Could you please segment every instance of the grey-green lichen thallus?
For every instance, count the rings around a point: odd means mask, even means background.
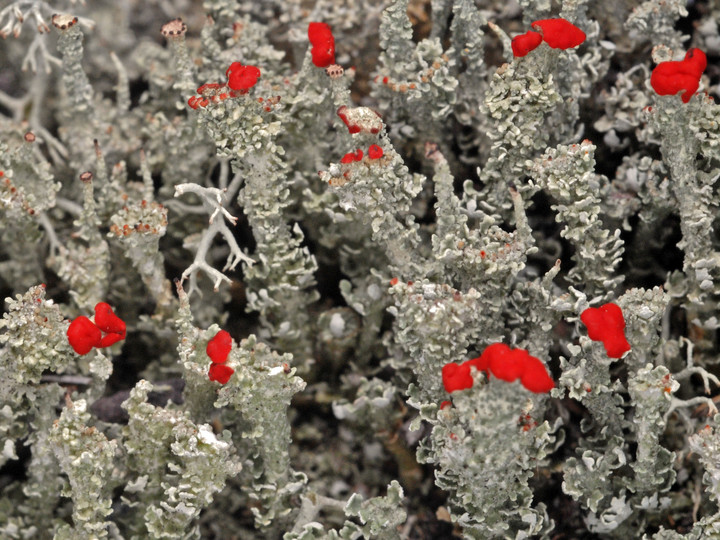
[[[634,538],[665,540],[720,538],[720,417],[717,410],[720,311],[719,158],[720,8],[708,1],[470,0],[158,0],[146,1],[6,0],[0,6],[0,298],[5,298],[0,324],[0,539],[26,539],[469,539]]]

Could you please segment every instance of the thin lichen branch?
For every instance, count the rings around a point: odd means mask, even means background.
[[[71,200],[67,199],[63,197],[56,197],[55,207],[60,209],[71,215],[76,217],[80,215],[83,210],[82,206],[75,202]]]
[[[673,377],[678,381],[689,378],[692,374],[698,374],[702,378],[705,392],[709,394],[710,392],[709,380],[713,382],[715,386],[720,387],[720,379],[716,376],[701,367],[694,365],[693,358],[693,353],[694,345],[690,340],[681,336],[679,340],[681,345],[685,343],[687,347],[686,362],[686,367],[679,372],[674,374]]]
[[[0,25],[7,19],[6,23],[0,30],[0,37],[5,38],[11,34],[16,38],[20,36],[24,23],[31,18],[34,20],[37,31],[41,34],[45,33],[49,33],[50,29],[45,21],[49,16],[57,11],[57,7],[53,7],[47,2],[35,0],[18,0],[3,8],[0,12]],[[83,17],[78,17],[78,22],[89,29],[95,28],[95,22],[91,19]]]
[[[118,79],[117,84],[115,87],[117,93],[116,102],[118,113],[126,113],[130,108],[131,102],[129,84],[129,79],[125,68],[115,52],[110,51],[110,55],[111,59],[118,73]]]
[[[676,410],[681,408],[694,407],[702,404],[707,406],[707,416],[711,417],[717,414],[718,410],[714,402],[710,397],[701,396],[697,396],[691,399],[683,400],[675,397],[671,398],[670,406],[663,417],[666,423],[671,414]]]
[[[11,116],[14,121],[21,121],[23,117],[25,108],[27,104],[31,99],[29,93],[21,97],[13,97],[0,90],[0,105],[11,111]]]
[[[224,269],[234,268],[240,260],[251,266],[256,262],[242,252],[232,236],[229,230],[223,221],[217,221],[210,224],[203,234],[201,239],[193,263],[182,273],[182,283],[189,277],[190,283],[188,294],[198,291],[196,276],[197,271],[201,270],[207,273],[213,280],[213,287],[216,292],[219,288],[220,284],[224,281],[230,284],[231,280],[221,272],[210,266],[205,259],[215,237],[218,232],[222,234],[226,240],[232,237],[232,242],[229,241],[231,252],[228,258],[228,262],[235,256],[235,263],[224,266]]]
[[[59,240],[54,228],[48,216],[45,212],[37,212],[37,217],[38,221],[45,231],[48,238],[50,255],[51,257],[55,257],[65,248]]]
[[[208,274],[213,280],[213,287],[216,292],[223,281],[230,283],[230,279],[221,272],[209,265],[206,260],[208,252],[216,235],[221,234],[231,249],[222,271],[233,270],[240,261],[244,261],[248,266],[252,266],[255,261],[246,255],[241,249],[224,220],[213,220],[220,213],[234,226],[238,220],[223,207],[223,200],[228,200],[224,195],[231,190],[233,194],[242,182],[238,174],[231,183],[232,190],[212,187],[205,187],[191,183],[180,184],[175,187],[175,197],[188,193],[193,193],[199,196],[206,212],[211,212],[209,220],[209,226],[202,234],[193,263],[182,273],[182,283],[190,277],[190,284],[188,294],[199,290],[197,286],[197,271],[201,270]]]
[[[226,190],[213,187],[205,187],[192,183],[184,183],[175,186],[175,197],[188,193],[194,193],[199,196],[205,207],[213,211],[209,219],[209,223],[212,224],[216,216],[220,213],[235,226],[238,218],[234,217],[224,208],[223,203],[224,197]]]
[[[173,199],[169,199],[171,200],[164,201],[163,205],[179,213],[192,214],[206,214],[207,212],[205,208],[201,206],[187,204],[180,201]]]
[[[47,49],[47,38],[45,33],[37,33],[34,37],[30,45],[28,46],[26,54],[21,64],[21,68],[24,72],[29,68],[32,72],[37,73],[39,64],[43,63],[43,71],[47,74],[51,74],[51,64],[61,68],[62,61],[57,57],[49,53]]]
[[[673,374],[673,378],[678,381],[690,378],[694,374],[700,375],[703,381],[704,389],[706,393],[710,394],[710,388],[709,381],[720,387],[720,379],[699,366],[695,366],[693,360],[693,354],[694,344],[688,339],[684,337],[680,337],[679,341],[682,346],[683,342],[687,347],[686,358],[686,367],[677,373]],[[698,405],[703,405],[707,406],[707,416],[713,416],[719,412],[712,398],[703,396],[699,396],[686,400],[679,399],[673,396],[669,407],[664,416],[666,422],[672,412],[682,407],[692,407]],[[690,428],[688,420],[682,413],[681,416],[683,420]]]

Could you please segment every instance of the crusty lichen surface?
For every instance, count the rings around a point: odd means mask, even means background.
[[[611,538],[699,539],[720,537],[720,416],[717,412],[720,298],[718,62],[720,58],[720,9],[711,2],[545,0],[220,0],[78,1],[6,0],[0,7],[0,293],[5,300],[0,323],[0,538],[222,539]],[[67,340],[71,322],[82,316],[91,332],[94,306],[103,301],[126,324],[126,339],[80,356]],[[533,392],[502,369],[477,369],[483,350],[500,343],[531,358],[552,390]],[[704,73],[672,72],[699,88],[688,100],[650,83],[657,64],[682,60],[692,48],[708,56]],[[608,331],[631,347],[611,356],[580,315],[611,302],[617,315]],[[581,44],[558,49],[545,19],[566,18],[585,37]],[[307,33],[310,22],[327,23],[334,43],[320,43],[324,67],[314,65]],[[542,29],[538,46],[520,58],[513,55],[514,37]],[[207,345],[223,329],[233,338],[228,355],[208,357]],[[470,366],[460,389],[445,384],[443,366]]]

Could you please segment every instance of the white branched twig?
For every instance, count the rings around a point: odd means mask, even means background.
[[[131,102],[129,88],[129,82],[127,72],[125,68],[115,52],[111,52],[110,55],[112,61],[118,73],[118,80],[115,88],[117,93],[116,104],[117,104],[118,112],[125,113],[130,109]]]
[[[209,219],[209,223],[212,224],[216,216],[220,213],[234,225],[236,224],[237,218],[231,215],[223,206],[223,198],[226,190],[213,187],[204,187],[197,184],[189,183],[179,184],[175,186],[175,197],[188,193],[194,193],[200,197],[205,207],[211,209],[212,213]]]
[[[711,398],[703,396],[697,396],[690,399],[684,400],[677,398],[671,398],[671,405],[663,417],[666,422],[671,413],[680,408],[694,407],[703,404],[705,404],[708,408],[707,416],[711,417],[717,414],[718,410],[715,404]]]
[[[201,206],[190,205],[174,199],[169,200],[165,201],[164,200],[163,205],[179,213],[192,214],[207,214],[206,210]]]
[[[712,381],[716,386],[720,387],[720,379],[700,366],[694,366],[693,355],[693,351],[694,345],[690,340],[684,337],[679,337],[680,344],[685,343],[687,347],[686,366],[683,370],[673,375],[674,378],[679,381],[688,378],[694,374],[698,374],[702,378],[705,392],[709,394],[710,392],[710,388],[709,381]]]
[[[74,201],[61,197],[56,197],[55,206],[60,209],[75,217],[79,217],[81,214],[83,209],[81,205],[80,205]]]
[[[710,393],[710,381],[720,388],[720,379],[703,368],[699,366],[694,366],[693,355],[693,351],[694,345],[690,340],[684,337],[679,337],[680,344],[685,343],[687,347],[686,362],[686,367],[678,373],[672,375],[678,381],[688,378],[694,374],[700,375],[703,381],[705,393]],[[673,397],[669,408],[664,417],[666,421],[672,412],[681,407],[692,407],[697,405],[704,404],[708,407],[708,416],[713,416],[719,412],[713,400],[709,397],[702,396],[698,396],[687,400],[683,400]]]
[[[64,247],[59,240],[51,221],[45,212],[38,212],[37,217],[38,221],[45,231],[47,235],[49,243],[50,256],[53,257],[57,256]]]
[[[51,74],[51,63],[59,67],[62,63],[60,59],[49,53],[46,46],[47,35],[39,32],[34,37],[28,48],[22,63],[21,68],[24,72],[29,68],[32,72],[37,73],[39,67],[47,74]]]
[[[223,205],[224,201],[229,199],[225,194],[234,195],[241,182],[237,175],[226,190],[213,187],[205,187],[192,183],[178,184],[175,188],[175,197],[181,196],[186,193],[194,193],[202,200],[203,212],[210,212],[209,226],[202,234],[193,263],[182,273],[182,282],[189,278],[190,282],[188,295],[197,290],[197,272],[201,270],[208,274],[213,281],[216,292],[223,281],[230,282],[229,278],[224,274],[211,266],[206,259],[209,250],[216,235],[220,233],[230,248],[230,253],[222,271],[233,270],[241,260],[251,267],[255,261],[246,255],[241,249],[227,225],[223,219],[214,220],[220,214],[234,226],[237,222],[237,218],[231,214]],[[199,207],[186,205],[178,202],[174,205],[169,205],[175,209],[198,214]]]
[[[39,0],[16,0],[0,10],[0,25],[5,24],[0,29],[0,37],[4,38],[11,34],[16,38],[20,36],[23,26],[25,22],[32,19],[39,34],[48,33],[50,29],[45,21],[49,16],[57,11],[57,7],[53,7],[47,2]],[[93,20],[83,17],[78,17],[79,23],[85,27],[90,29],[94,28],[95,24]]]

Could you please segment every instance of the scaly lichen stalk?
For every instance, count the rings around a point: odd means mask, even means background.
[[[302,246],[303,234],[298,225],[290,226],[284,214],[290,203],[287,182],[287,170],[282,159],[285,150],[275,142],[280,130],[280,123],[272,118],[269,105],[263,105],[247,94],[228,99],[202,110],[201,121],[209,134],[216,142],[219,156],[231,158],[234,171],[243,175],[244,185],[238,196],[238,202],[243,207],[256,241],[256,258],[260,264],[245,267],[245,277],[248,288],[248,308],[259,312],[268,337],[281,350],[290,352],[304,365],[312,353],[311,329],[313,324],[307,308],[317,299],[314,274],[317,267],[315,260],[306,247]]]
[[[701,103],[702,98],[695,98],[687,105],[670,97],[658,97],[658,103],[650,118],[660,131],[663,160],[670,172],[672,179],[671,185],[677,205],[683,239],[677,244],[684,252],[683,269],[691,289],[688,293],[689,307],[691,311],[690,322],[698,315],[701,322],[713,315],[717,307],[718,283],[720,268],[720,255],[713,245],[713,224],[716,212],[712,207],[713,187],[712,182],[702,182],[697,169],[697,157],[701,150],[700,138],[705,136],[690,113],[693,109],[698,112],[709,105]],[[710,149],[701,148],[704,154]]]
[[[51,440],[54,444],[54,451],[64,473],[68,476],[70,483],[70,493],[73,499],[73,517],[74,527],[65,524],[58,529],[55,538],[65,540],[90,540],[108,537],[109,523],[104,519],[112,513],[112,497],[107,485],[114,470],[112,466],[117,448],[117,441],[108,439],[94,427],[87,427],[90,417],[85,400],[79,400],[73,403],[69,399],[66,407],[51,432]]]
[[[588,296],[610,294],[623,278],[615,273],[624,251],[619,229],[612,231],[604,227],[600,214],[600,198],[595,194],[603,189],[606,179],[594,172],[595,163],[594,156],[595,146],[587,140],[578,145],[565,146],[561,145],[554,149],[550,149],[532,165],[535,183],[552,195],[556,203],[552,208],[557,212],[556,221],[567,223],[561,234],[575,245],[574,266],[568,274],[568,279],[575,285],[582,288]]]
[[[83,34],[78,25],[78,18],[70,15],[53,15],[53,24],[59,32],[58,49],[62,54],[62,78],[67,106],[63,114],[66,124],[60,131],[61,138],[70,151],[74,163],[80,168],[85,168],[91,164],[93,159],[92,146],[92,140],[87,137],[88,127],[97,127],[99,123],[94,101],[94,91],[82,67],[83,55]]]

